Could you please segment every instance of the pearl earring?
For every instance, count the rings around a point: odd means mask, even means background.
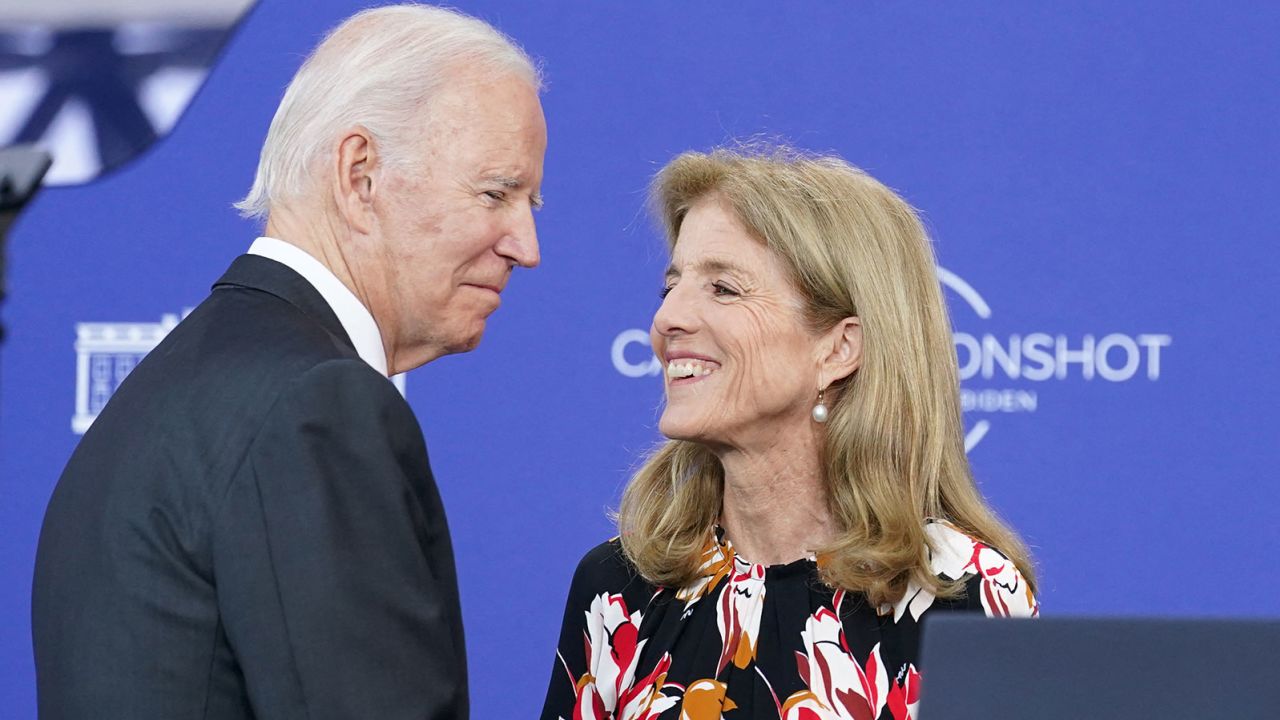
[[[827,422],[829,414],[827,406],[823,403],[824,390],[820,389],[817,395],[817,400],[811,412],[811,416],[814,421],[821,424]]]

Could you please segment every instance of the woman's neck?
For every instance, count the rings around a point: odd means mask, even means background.
[[[809,556],[818,548],[829,543],[838,532],[829,506],[815,437],[798,443],[778,443],[758,451],[733,450],[719,454],[725,477],[721,525],[735,549],[744,559],[767,566],[786,563]]]

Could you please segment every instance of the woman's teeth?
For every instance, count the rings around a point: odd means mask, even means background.
[[[717,368],[706,365],[699,361],[692,360],[684,362],[673,361],[669,363],[667,367],[667,375],[669,378],[676,379],[709,375]]]

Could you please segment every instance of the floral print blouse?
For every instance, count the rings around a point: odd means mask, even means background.
[[[1039,604],[1016,567],[1005,556],[942,521],[929,521],[926,530],[935,548],[930,561],[935,573],[949,579],[966,579],[965,595],[944,600],[913,584],[896,605],[872,608],[862,594],[830,589],[819,581],[814,559],[766,567],[739,557],[718,527],[711,536],[698,581],[678,590],[652,586],[639,577],[623,555],[617,539],[601,544],[583,557],[572,582],[556,660],[542,716],[543,720],[730,720],[767,718],[773,720],[904,720],[915,717],[922,674],[918,664],[921,619],[926,613],[980,610],[990,616],[1037,616]]]

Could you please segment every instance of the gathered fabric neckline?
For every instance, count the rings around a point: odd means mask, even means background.
[[[712,528],[712,538],[713,546],[707,550],[717,551],[724,561],[733,562],[738,573],[752,574],[753,568],[760,568],[764,578],[780,578],[799,573],[809,574],[817,569],[818,565],[817,557],[813,554],[787,562],[769,565],[754,562],[742,556],[736,549],[720,524],[716,523]]]

